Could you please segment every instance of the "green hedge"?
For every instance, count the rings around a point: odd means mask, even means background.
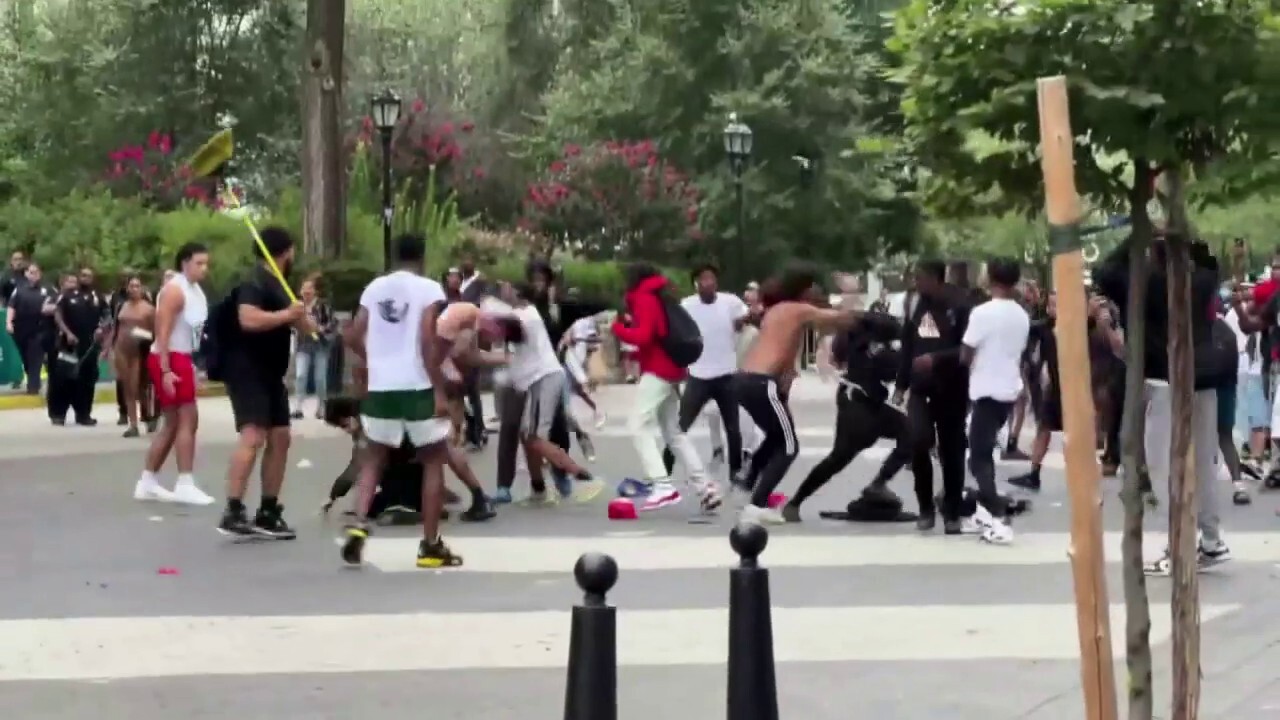
[[[178,248],[192,240],[210,247],[211,263],[206,289],[212,298],[219,296],[256,261],[253,239],[242,220],[201,207],[188,207],[164,213],[153,212],[134,201],[96,192],[83,192],[38,206],[21,199],[0,203],[0,249],[5,257],[18,248],[30,254],[44,267],[47,278],[86,265],[97,270],[102,288],[113,287],[126,267],[141,272],[153,286],[171,264]],[[336,308],[349,310],[357,304],[360,293],[382,265],[382,230],[379,218],[351,206],[347,212],[347,246],[343,259],[330,262],[300,254],[290,281],[296,286],[307,273],[322,272],[326,293]],[[578,288],[583,297],[600,302],[620,301],[625,286],[622,266],[616,262],[556,261],[564,274],[566,286]],[[299,193],[286,193],[277,207],[257,218],[256,226],[278,225],[302,238],[302,206]],[[491,279],[513,281],[525,279],[525,252],[512,252],[481,270]],[[436,279],[459,260],[460,248],[430,247],[426,272]],[[688,275],[670,270],[667,274],[681,291],[691,287]]]

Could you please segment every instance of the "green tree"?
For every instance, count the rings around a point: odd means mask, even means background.
[[[748,2],[663,0],[649,3],[615,3],[614,30],[592,46],[589,61],[562,65],[547,99],[542,128],[543,152],[552,157],[564,143],[587,139],[656,140],[664,157],[693,173],[705,194],[700,216],[713,253],[733,261],[744,251],[747,271],[759,274],[802,251],[805,257],[847,267],[865,267],[881,254],[892,254],[911,245],[919,225],[913,203],[900,199],[889,144],[863,143],[880,135],[865,113],[865,87],[876,79],[877,59],[836,0],[752,0]],[[722,130],[733,111],[754,130],[754,151],[744,177],[746,204],[746,238],[737,239],[733,180],[723,151]],[[818,160],[813,182],[803,182],[797,155]]]
[[[923,190],[930,206],[956,215],[997,205],[1027,213],[1041,207],[1043,194],[1039,162],[1035,78],[1063,74],[1068,77],[1075,142],[1076,182],[1081,192],[1101,208],[1122,207],[1132,218],[1137,261],[1152,231],[1148,208],[1156,175],[1165,170],[1172,180],[1168,208],[1176,218],[1183,208],[1179,181],[1193,170],[1206,177],[1220,166],[1220,197],[1235,189],[1225,170],[1271,155],[1275,126],[1267,115],[1274,106],[1274,44],[1269,33],[1274,20],[1267,2],[1179,2],[1164,0],[1118,3],[1071,0],[1013,3],[994,0],[914,0],[898,16],[893,47],[902,60],[896,76],[902,84],[908,142],[924,169]],[[1130,326],[1125,439],[1125,592],[1128,602],[1129,718],[1152,717],[1149,611],[1141,570],[1140,427],[1142,326]],[[1194,574],[1175,586],[1175,604],[1189,601],[1192,612],[1179,616],[1174,641],[1182,652],[1176,659],[1175,717],[1193,717],[1198,695],[1198,631],[1194,625]],[[1188,435],[1191,383],[1176,381],[1174,447]],[[1171,304],[1171,335],[1180,349],[1188,346],[1185,301]],[[1189,360],[1171,360],[1171,371],[1185,373]],[[1175,457],[1174,485],[1186,482]],[[1130,304],[1130,316],[1141,317],[1140,301]],[[1171,260],[1185,256],[1185,247],[1171,248]]]

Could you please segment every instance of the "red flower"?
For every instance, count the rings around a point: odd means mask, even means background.
[[[482,179],[486,177],[486,170],[482,167],[475,167],[472,172],[473,177],[477,179]]]
[[[473,131],[475,127],[474,123],[470,121],[464,121],[461,126],[461,130],[465,133],[469,133]]]
[[[571,158],[580,155],[581,151],[581,147],[575,144],[568,143],[563,146],[563,155],[567,158]]]
[[[425,102],[421,99],[416,99],[411,103],[410,112],[413,114],[419,114],[425,112],[426,108]]]

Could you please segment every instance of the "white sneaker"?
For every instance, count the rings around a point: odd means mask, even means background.
[[[761,508],[755,505],[749,504],[741,510],[740,521],[761,525],[785,525],[787,522],[779,510],[771,508]]]
[[[974,516],[960,517],[960,533],[966,535],[977,535],[982,533],[986,528],[975,521]]]
[[[172,493],[172,502],[183,504],[199,506],[206,506],[214,503],[215,499],[211,496],[205,493],[193,482],[179,482],[175,487]]]
[[[165,488],[157,482],[144,480],[140,479],[136,484],[133,496],[135,500],[147,502],[174,502],[174,494]]]
[[[682,497],[678,490],[668,481],[655,483],[652,491],[646,498],[640,509],[642,512],[655,510],[674,505],[680,502]]]
[[[980,535],[980,540],[987,543],[1003,545],[1011,544],[1013,540],[1013,532],[1010,526],[1001,521],[995,521],[992,525],[983,529]]]

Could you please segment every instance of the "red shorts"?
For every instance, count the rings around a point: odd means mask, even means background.
[[[194,403],[196,399],[196,376],[194,363],[190,355],[178,352],[170,352],[168,356],[170,369],[176,377],[172,394],[167,392],[163,380],[163,373],[161,369],[159,355],[152,353],[147,356],[147,368],[153,385],[158,406],[163,409]]]

